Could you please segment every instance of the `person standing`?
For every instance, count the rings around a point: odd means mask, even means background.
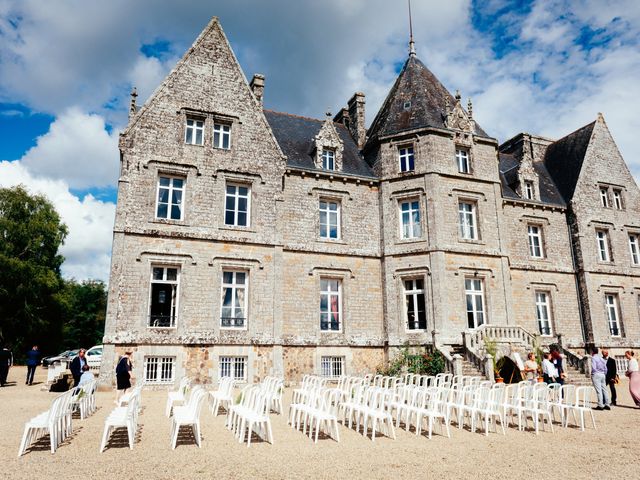
[[[542,367],[544,382],[548,384],[557,383],[558,373],[555,367],[551,361],[551,354],[547,352],[544,354],[544,358],[542,363]]]
[[[531,383],[537,383],[538,365],[535,359],[535,355],[533,352],[529,352],[527,358],[524,364],[524,368],[523,372],[525,373],[526,379]]]
[[[33,380],[36,368],[40,363],[40,353],[37,345],[34,345],[31,350],[28,351],[26,355],[27,359],[26,363],[27,367],[27,375],[26,379],[25,384],[29,385],[33,385]]]
[[[607,369],[606,380],[606,384],[609,386],[611,394],[611,404],[616,406],[617,402],[617,394],[615,386],[618,377],[617,372],[617,368],[615,360],[609,356],[609,353],[607,349],[602,349],[602,355],[606,362]]]
[[[81,348],[78,353],[78,354],[72,361],[69,367],[73,377],[74,381],[74,387],[78,386],[84,365],[88,365],[85,357],[86,349]]]
[[[563,366],[563,358],[558,349],[554,347],[551,351],[551,360],[557,372],[556,384],[564,385],[565,374]]]
[[[608,393],[606,387],[606,381],[607,367],[606,362],[598,353],[598,348],[594,346],[591,350],[592,355],[591,358],[591,374],[592,382],[597,394],[597,407],[593,408],[596,410],[610,410],[610,402]]]
[[[13,363],[12,353],[6,345],[0,350],[0,387],[4,387],[7,382],[8,372]]]
[[[132,367],[131,358],[132,352],[127,351],[120,359],[116,367],[116,403],[118,403],[121,396],[125,393],[127,389],[131,387],[131,373]]]
[[[638,362],[634,357],[634,351],[626,351],[625,356],[628,361],[628,366],[627,370],[625,374],[629,379],[629,389],[631,396],[635,403],[637,407],[640,407],[640,370]]]

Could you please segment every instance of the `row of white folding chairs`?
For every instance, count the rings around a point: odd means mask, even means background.
[[[18,454],[18,457],[25,453],[26,449],[35,441],[48,433],[50,437],[50,445],[51,453],[54,453],[57,448],[66,437],[72,433],[72,411],[71,406],[72,398],[79,393],[79,388],[77,387],[60,395],[54,399],[49,409],[26,422],[25,427]]]
[[[340,403],[339,408],[339,419],[340,417],[345,425],[347,422],[350,429],[355,421],[356,431],[360,430],[361,423],[363,435],[367,436],[369,425],[371,426],[371,435],[372,441],[375,441],[375,434],[377,430],[387,436],[395,439],[395,432],[392,418],[387,408],[389,398],[393,396],[393,390],[372,386],[361,385],[354,390],[352,397]]]
[[[73,411],[79,410],[81,419],[83,420],[90,415],[94,413],[97,409],[95,399],[95,395],[97,388],[97,379],[86,383],[79,387],[78,388],[78,394],[72,396],[71,405],[72,412]]]
[[[303,398],[305,398],[309,391],[319,388],[323,388],[325,385],[327,380],[326,378],[314,375],[304,375],[301,382],[300,386],[293,391],[292,396],[292,403],[300,403]]]
[[[134,442],[138,427],[138,416],[140,411],[141,393],[141,386],[137,386],[131,390],[130,394],[126,400],[126,406],[116,406],[110,413],[105,420],[104,430],[100,447],[100,452],[104,451],[111,435],[117,428],[126,428],[129,448],[133,449]]]
[[[442,431],[446,431],[448,437],[450,436],[449,427],[449,417],[448,413],[447,400],[449,393],[449,389],[445,387],[426,387],[414,385],[406,385],[397,391],[395,397],[388,405],[388,409],[390,413],[395,413],[396,422],[396,426],[399,427],[401,422],[405,424],[405,428],[408,432],[413,424],[416,435],[420,435],[424,421],[428,422],[428,437],[431,438],[433,429],[433,425],[435,421],[440,422]]]
[[[219,408],[223,407],[227,412],[233,403],[233,390],[236,383],[234,379],[230,377],[222,377],[219,381],[218,390],[209,392],[209,398],[211,413],[215,416],[217,416],[219,412]]]
[[[187,394],[191,383],[191,379],[187,377],[183,377],[179,383],[178,389],[175,391],[169,391],[167,395],[167,400],[165,410],[165,414],[168,418],[171,416],[172,408],[177,405],[183,405],[186,399]]]
[[[201,448],[201,439],[200,418],[201,410],[208,393],[202,386],[197,385],[190,389],[188,400],[183,405],[174,407],[173,410],[171,432],[170,436],[172,449],[175,449],[177,443],[180,427],[184,426],[191,427],[197,446]]]
[[[229,430],[233,431],[238,441],[243,444],[246,435],[247,446],[250,446],[253,431],[261,438],[266,440],[273,445],[273,438],[269,414],[270,404],[271,400],[268,391],[259,385],[247,385],[241,392],[240,403],[230,406],[227,415],[226,425]]]
[[[302,426],[302,433],[308,433],[311,439],[315,430],[315,437],[314,442],[317,442],[320,429],[322,428],[325,433],[329,435],[338,442],[340,441],[338,425],[338,409],[343,397],[343,391],[338,388],[320,388],[309,391],[300,403],[294,403],[290,404],[288,422],[294,429],[299,430]]]
[[[284,380],[279,377],[266,376],[259,385],[260,387],[268,398],[268,408],[267,413],[274,411],[279,414],[282,414],[283,407],[282,406],[282,397],[284,390]]]

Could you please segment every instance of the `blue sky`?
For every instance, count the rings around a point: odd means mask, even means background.
[[[148,0],[126,1],[60,0],[52,3],[35,0],[0,0],[0,187],[24,183],[30,190],[48,194],[71,231],[62,252],[67,257],[62,273],[77,278],[108,278],[118,164],[117,134],[126,126],[129,92],[135,84],[143,104],[214,14],[219,18],[247,77],[258,71],[266,75],[265,106],[271,109],[321,118],[328,106],[336,112],[356,90],[367,94],[367,118],[371,122],[407,55],[408,25],[405,0],[298,0],[186,1],[171,3]],[[458,88],[464,97],[473,97],[475,117],[487,132],[503,141],[522,131],[558,138],[594,120],[601,111],[636,178],[640,172],[640,160],[635,139],[640,123],[640,2],[633,0],[442,1],[412,0],[413,22],[418,56],[452,92]]]

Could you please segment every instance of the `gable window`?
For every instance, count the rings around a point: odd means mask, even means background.
[[[611,255],[609,243],[608,232],[604,230],[596,230],[597,239],[599,256],[599,260],[603,262],[611,262]]]
[[[421,228],[420,211],[419,204],[420,206],[419,198],[402,201],[400,202],[401,232],[401,237],[404,239],[418,238],[422,236]]]
[[[245,185],[227,184],[225,196],[225,224],[232,226],[249,226],[250,196],[250,187]]]
[[[614,189],[613,191],[614,207],[619,210],[622,210],[623,208],[622,194],[621,190],[617,189]]]
[[[231,126],[228,124],[218,123],[214,123],[213,132],[214,132],[213,139],[213,145],[215,148],[226,149],[230,149],[230,132]]]
[[[145,383],[173,383],[175,379],[175,357],[161,356],[146,356],[144,359],[144,370],[145,374],[144,379]]]
[[[344,371],[344,356],[321,356],[321,375],[326,378],[336,379],[342,376]]]
[[[247,362],[247,357],[243,356],[219,356],[219,379],[224,378],[230,378],[237,381],[244,382],[247,378],[247,370],[246,366]]]
[[[407,328],[410,330],[426,330],[426,314],[424,282],[423,278],[412,279],[404,280],[405,313],[406,315]]]
[[[528,225],[528,230],[529,252],[531,257],[536,258],[544,258],[544,253],[542,235],[541,227],[537,225]]]
[[[633,265],[640,265],[640,240],[638,234],[630,234],[629,237],[629,244],[630,248],[631,260]]]
[[[153,266],[152,269],[150,301],[149,318],[149,327],[175,327],[176,323],[177,304],[179,281],[179,267],[173,267]]]
[[[242,328],[246,327],[247,315],[247,300],[248,278],[247,272],[243,271],[223,270],[222,277],[221,312],[221,327],[226,328]]]
[[[320,238],[327,239],[340,239],[340,205],[337,201],[324,200],[320,200],[319,203],[320,227]]]
[[[332,150],[324,149],[322,153],[322,167],[324,170],[328,170],[332,171],[335,170],[335,152]]]
[[[550,300],[550,296],[548,292],[540,291],[535,291],[536,305],[536,315],[538,324],[538,328],[541,335],[551,335],[551,319]]]
[[[339,331],[341,327],[342,307],[342,283],[340,279],[324,278],[320,278],[320,327],[322,331]]]
[[[609,203],[608,188],[606,187],[600,187],[600,193],[601,203],[602,207],[608,208],[609,207]]]
[[[183,209],[184,179],[180,178],[164,176],[160,176],[158,180],[157,200],[156,209],[156,218],[160,219],[183,220]]]
[[[484,301],[483,286],[483,280],[476,278],[465,278],[465,285],[466,307],[467,314],[468,326],[471,329],[479,327],[485,323]]]
[[[400,172],[405,172],[414,171],[414,147],[403,147],[399,148],[399,152]]]
[[[193,145],[203,145],[204,124],[204,120],[191,118],[187,118],[186,122],[185,135],[185,143]]]
[[[524,194],[526,199],[530,199],[530,200],[534,199],[534,190],[533,183],[529,181],[525,181],[524,184]]]
[[[470,173],[469,154],[468,150],[457,148],[456,151],[456,159],[459,172],[467,174]]]
[[[607,314],[609,329],[611,336],[621,336],[619,325],[618,295],[612,294],[606,294],[605,299]]]
[[[461,239],[470,240],[476,240],[478,237],[477,227],[476,208],[476,204],[468,201],[461,201],[459,204],[459,231]]]

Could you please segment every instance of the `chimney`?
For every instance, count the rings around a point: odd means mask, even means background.
[[[254,74],[254,75],[250,83],[250,87],[252,90],[256,98],[259,102],[262,107],[263,103],[263,99],[265,80],[265,76],[261,74]]]
[[[343,107],[340,110],[335,116],[333,120],[335,123],[339,123],[344,125],[348,127],[349,125],[349,113],[348,109]]]
[[[359,150],[363,148],[366,141],[365,114],[365,95],[360,92],[356,92],[348,102],[349,129],[358,146]]]

